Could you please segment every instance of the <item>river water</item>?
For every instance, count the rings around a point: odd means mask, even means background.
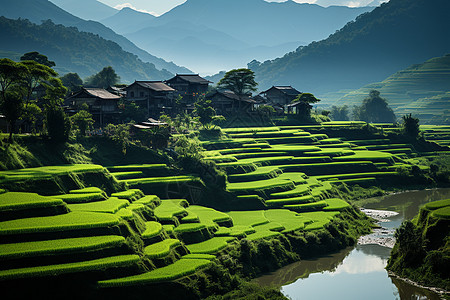
[[[393,233],[403,220],[412,218],[417,215],[420,206],[428,202],[450,198],[450,188],[442,189],[428,190],[407,192],[380,197],[364,205],[365,209],[384,210],[398,212],[393,216],[386,217],[380,224],[382,228],[373,234],[360,239],[357,246],[348,248],[336,253],[314,259],[304,260],[291,264],[269,274],[264,275],[254,280],[258,284],[266,286],[274,286],[280,288],[284,295],[292,299],[363,299],[367,300],[376,299],[386,300],[393,299],[437,300],[441,298],[435,293],[428,290],[416,287],[396,278],[389,277],[385,269],[389,256],[393,242]],[[373,243],[378,240],[378,244]]]

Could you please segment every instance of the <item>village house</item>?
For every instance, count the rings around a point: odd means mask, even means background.
[[[205,96],[209,86],[211,82],[201,77],[197,74],[177,74],[176,76],[166,81],[165,82],[171,87],[178,91],[179,95],[182,96],[185,103],[190,103],[194,102],[201,96]]]
[[[271,88],[267,90],[262,92],[263,97],[266,98],[269,103],[282,105],[282,106],[290,104],[301,92],[300,92],[291,86],[272,86]]]
[[[215,109],[217,114],[228,115],[244,112],[249,112],[254,110],[254,104],[257,102],[249,96],[237,96],[234,92],[230,91],[217,91],[207,97],[211,102],[211,106]]]
[[[161,81],[135,81],[134,83],[128,86],[124,89],[126,92],[126,101],[134,101],[138,105],[143,108],[147,108],[147,117],[159,115],[163,111],[172,109],[175,96],[175,89],[169,86]]]
[[[82,89],[65,99],[65,105],[68,106],[68,110],[73,113],[77,112],[83,103],[88,104],[88,112],[92,114],[95,122],[101,127],[106,124],[111,123],[115,123],[118,121],[119,115],[118,103],[121,98],[120,96],[113,94],[101,88],[82,88]]]

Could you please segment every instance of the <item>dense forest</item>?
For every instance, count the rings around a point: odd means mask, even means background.
[[[120,76],[123,82],[131,82],[137,79],[144,80],[161,80],[169,78],[173,75],[166,70],[157,70],[153,64],[143,62],[135,55],[125,51],[117,44],[91,33],[81,32],[76,27],[66,27],[62,25],[57,25],[49,20],[40,25],[34,24],[27,20],[12,20],[4,17],[0,17],[0,38],[9,42],[3,45],[3,50],[24,53],[36,50],[41,53],[44,53],[56,62],[56,70],[60,73],[77,72],[82,78],[91,75],[99,71],[105,66],[112,66]]]

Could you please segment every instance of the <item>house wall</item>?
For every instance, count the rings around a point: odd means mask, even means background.
[[[270,103],[271,102],[277,104],[285,105],[290,103],[290,98],[280,91],[276,89],[272,89],[268,91],[267,90],[266,97]]]

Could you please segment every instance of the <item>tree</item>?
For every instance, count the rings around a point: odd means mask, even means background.
[[[314,104],[322,100],[316,98],[313,94],[309,93],[300,93],[293,101],[293,102],[297,102],[301,101],[310,104]]]
[[[410,114],[402,117],[402,122],[403,120],[402,127],[402,131],[404,135],[411,137],[415,139],[419,136],[420,130],[419,119],[414,117]]]
[[[217,87],[220,88],[227,89],[233,91],[236,95],[241,96],[247,95],[256,90],[257,83],[255,80],[255,75],[253,71],[245,68],[239,69],[234,69],[227,72],[224,76],[218,83]]]
[[[256,111],[259,115],[261,117],[262,121],[266,120],[271,121],[271,118],[274,113],[275,115],[275,110],[272,106],[268,105],[261,105],[257,107]]]
[[[215,110],[210,105],[212,100],[208,100],[203,97],[201,97],[195,104],[195,108],[194,112],[199,118],[200,123],[204,126],[205,129],[210,129],[212,125],[213,118],[216,114]]]
[[[71,117],[71,119],[74,125],[78,128],[80,132],[80,136],[85,136],[86,132],[86,130],[94,124],[94,121],[91,114],[87,111],[83,109],[81,109],[81,110]]]
[[[331,109],[330,116],[332,120],[337,121],[348,121],[349,119],[349,109],[347,105],[342,105],[344,106],[332,106]]]
[[[79,75],[76,73],[68,73],[66,74],[60,78],[64,86],[67,87],[68,91],[67,93],[69,94],[76,91],[80,90],[83,84],[83,82]]]
[[[297,115],[303,119],[307,119],[311,117],[311,111],[313,107],[314,106],[310,105],[316,103],[320,101],[320,99],[317,99],[313,94],[309,93],[301,93],[291,102],[293,103],[297,103]]]
[[[1,97],[4,101],[5,95],[9,88],[15,84],[18,84],[20,80],[22,80],[26,73],[28,69],[21,63],[17,63],[7,58],[2,58],[4,59],[0,59],[0,79]]]
[[[47,128],[48,134],[52,140],[52,141],[57,142],[64,142],[68,140],[71,128],[71,123],[69,117],[64,113],[63,109],[59,106],[52,106],[46,109],[46,118]]]
[[[353,110],[353,118],[356,120],[360,120],[368,122],[377,123],[383,123],[381,122],[391,123],[395,122],[396,117],[392,109],[388,105],[387,100],[380,96],[380,92],[376,90],[371,90],[368,97],[364,99],[361,106],[355,106]]]
[[[104,67],[100,72],[94,75],[87,79],[88,85],[100,88],[104,88],[105,89],[109,87],[114,85],[119,82],[120,78],[116,73],[114,69],[110,66],[106,67]]]
[[[26,53],[21,57],[20,58],[21,61],[34,61],[38,63],[46,66],[51,68],[57,65],[55,63],[54,61],[49,61],[47,56],[46,56],[35,51],[34,52],[30,52]]]
[[[2,112],[5,116],[7,121],[10,125],[10,129],[9,142],[12,142],[12,138],[16,122],[19,120],[22,114],[24,106],[23,103],[23,94],[17,91],[8,91],[4,96],[4,98],[0,106]]]
[[[26,60],[21,63],[26,66],[28,70],[27,71],[24,76],[24,80],[25,86],[27,90],[26,101],[27,106],[31,98],[31,94],[35,91],[36,87],[44,81],[56,76],[57,76],[57,72],[52,69],[46,65],[37,62],[33,60]]]

